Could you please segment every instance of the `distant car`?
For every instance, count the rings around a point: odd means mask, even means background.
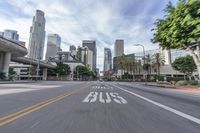
[[[101,82],[103,82],[103,80],[101,79],[98,80]]]

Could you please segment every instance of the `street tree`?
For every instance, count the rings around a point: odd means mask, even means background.
[[[160,75],[160,69],[161,65],[164,65],[165,61],[163,57],[160,53],[157,53],[153,55],[153,57],[155,61],[153,65],[156,66],[157,71],[157,75]]]
[[[165,9],[166,15],[163,19],[160,19],[155,22],[155,29],[153,29],[155,32],[153,36],[152,42],[155,43],[159,43],[159,44],[162,48],[173,49],[185,49],[191,52],[191,54],[197,67],[197,68],[199,75],[199,79],[200,77],[200,7],[200,0],[179,0],[179,1],[176,6],[173,6],[170,2]]]
[[[71,73],[70,68],[71,67],[67,64],[65,64],[60,62],[58,63],[57,64],[56,68],[51,70],[50,72],[53,76],[55,74],[59,77],[61,77],[63,75],[69,75]]]
[[[122,75],[123,75],[125,71],[126,61],[124,53],[122,56],[117,57],[117,62],[118,70],[121,70],[121,78],[122,80]]]
[[[152,58],[150,54],[147,54],[145,59],[145,63],[143,67],[144,67],[147,72],[148,75],[151,74],[151,68],[152,62],[151,64]]]
[[[15,69],[11,67],[9,67],[9,75],[8,75],[10,80],[13,80],[14,77],[16,73],[17,72],[13,70]]]
[[[6,78],[5,73],[1,72],[0,73],[0,80],[4,80]]]
[[[180,57],[176,59],[175,60],[172,64],[172,66],[174,69],[179,71],[185,74],[189,77],[190,80],[193,73],[196,69],[196,66],[192,57],[193,56],[187,55],[189,56],[181,57]]]
[[[76,66],[77,78],[81,79],[79,78],[83,79],[84,78],[85,79],[89,74],[90,76],[90,71],[89,67],[81,65],[77,65],[79,66]]]

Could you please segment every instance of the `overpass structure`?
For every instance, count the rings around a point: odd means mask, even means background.
[[[21,63],[29,65],[37,66],[38,64],[38,60],[30,58],[24,57],[12,57],[11,60],[12,61]],[[39,64],[40,64],[40,68],[42,68],[43,73],[42,78],[43,80],[47,80],[47,68],[53,68],[51,69],[56,68],[56,65],[52,64],[42,61],[40,61]]]
[[[5,74],[5,76],[8,77],[9,67],[10,60],[15,62],[37,66],[38,62],[36,59],[32,59],[30,58],[24,57],[28,52],[26,47],[18,42],[13,41],[5,38],[1,36],[0,37],[0,72],[6,73]],[[40,61],[40,66],[43,70],[43,80],[46,80],[47,78],[47,68],[55,68],[56,66],[57,65],[50,64],[46,62]]]
[[[21,63],[29,65],[32,64],[30,65],[37,66],[38,64],[38,60],[26,57],[12,57],[11,60],[12,61]],[[42,61],[40,61],[40,67],[43,68],[56,68],[56,65],[52,64]]]
[[[14,41],[8,40],[10,39],[5,39],[4,37],[0,36],[0,71],[6,74],[4,75],[7,77],[8,77],[9,65],[11,58],[12,57],[20,57],[25,56],[28,52],[26,47],[19,43]]]

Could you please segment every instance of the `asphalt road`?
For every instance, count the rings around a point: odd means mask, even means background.
[[[35,83],[12,85],[0,85],[0,133],[200,133],[200,94],[196,94],[161,88],[144,86],[138,83],[127,83],[105,82],[38,82],[40,83]]]

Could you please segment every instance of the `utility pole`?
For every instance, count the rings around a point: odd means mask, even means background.
[[[145,49],[143,45],[141,44],[134,44],[134,46],[141,46],[143,50],[143,59],[144,57],[143,64],[144,62],[143,67],[143,75],[145,82],[146,85],[146,79],[147,79],[146,75],[145,62],[146,59],[145,58],[146,54],[145,56]]]

